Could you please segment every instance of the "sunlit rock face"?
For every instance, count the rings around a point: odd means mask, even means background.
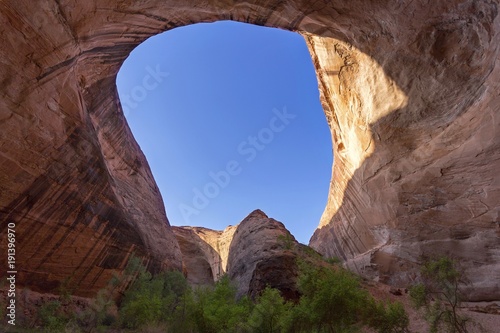
[[[354,45],[315,36],[306,36],[317,70],[324,109],[332,131],[335,159],[328,203],[319,226],[310,241],[310,245],[326,256],[337,256],[346,261],[349,268],[367,277],[395,285],[406,286],[417,278],[418,266],[424,258],[446,255],[458,259],[471,283],[467,296],[474,300],[500,299],[500,230],[499,203],[500,138],[498,134],[500,106],[500,66],[498,56],[500,23],[495,2],[454,2],[429,8],[407,8],[404,15],[395,15],[389,20],[382,11],[373,15],[381,27],[376,31],[367,31],[352,38],[358,41]]]
[[[500,152],[499,121],[500,94],[499,31],[498,2],[491,0],[447,0],[430,4],[412,0],[392,1],[355,0],[338,2],[282,1],[248,1],[242,2],[166,0],[122,1],[75,1],[39,2],[6,0],[0,7],[0,94],[0,231],[4,236],[8,222],[16,223],[18,285],[42,291],[56,291],[61,282],[70,279],[77,295],[91,295],[107,284],[113,273],[122,269],[133,251],[153,270],[165,268],[182,269],[182,255],[164,212],[162,200],[145,159],[125,122],[114,83],[118,69],[131,50],[145,39],[160,32],[187,24],[229,19],[301,32],[307,40],[316,69],[321,98],[332,133],[335,156],[327,208],[310,244],[325,255],[342,257],[352,269],[366,276],[393,284],[406,284],[414,279],[422,255],[450,255],[460,260],[471,283],[470,299],[500,299],[499,188]],[[0,248],[6,249],[6,237],[0,238]],[[0,263],[5,267],[6,256],[0,256]]]

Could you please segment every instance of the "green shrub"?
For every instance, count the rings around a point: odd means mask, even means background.
[[[300,300],[296,303],[286,302],[277,289],[265,288],[254,304],[248,297],[236,298],[236,288],[227,276],[222,277],[213,287],[191,289],[181,272],[166,272],[153,276],[141,264],[139,259],[133,255],[123,274],[115,277],[106,288],[100,291],[89,309],[79,317],[79,321],[72,321],[63,313],[60,302],[52,302],[45,305],[40,309],[39,320],[47,331],[56,332],[69,327],[68,323],[76,323],[87,332],[102,332],[121,327],[134,332],[219,333],[311,333],[336,332],[347,333],[358,332],[362,326],[368,326],[381,333],[405,333],[408,325],[408,318],[401,304],[376,302],[361,285],[359,278],[341,267],[328,265],[323,262],[318,265],[306,262],[299,262],[298,288],[301,294]],[[129,285],[121,300],[116,319],[113,291],[124,284]],[[68,329],[76,332],[80,329],[74,325]]]
[[[409,321],[404,308],[398,303],[386,305],[373,299],[366,290],[361,287],[360,280],[355,275],[341,268],[316,266],[303,262],[299,264],[300,272],[298,286],[302,295],[299,303],[292,308],[284,322],[285,332],[357,332],[364,325],[369,326],[380,332],[389,333],[406,332]]]
[[[247,324],[251,332],[260,333],[266,333],[283,332],[287,324],[286,319],[287,314],[291,309],[293,305],[285,301],[277,289],[266,287],[258,299],[251,313]]]
[[[308,256],[314,258],[320,259],[324,259],[322,255],[311,247],[306,245],[302,246],[301,247],[302,251]]]
[[[61,303],[58,301],[51,301],[46,303],[41,306],[38,312],[38,318],[43,329],[47,332],[59,332],[63,331],[66,325],[69,321],[69,317],[62,313]]]
[[[277,238],[278,242],[282,245],[284,249],[288,250],[292,250],[295,244],[295,240],[293,236],[289,233],[284,234],[286,235],[279,235]]]
[[[179,273],[167,272],[153,277],[148,271],[140,270],[138,276],[126,292],[119,311],[120,315],[120,320],[122,327],[133,329],[137,329],[148,324],[156,324],[162,321],[167,321],[175,309],[180,298],[187,288],[187,282],[185,282],[183,277],[179,279]]]
[[[66,277],[62,282],[58,288],[59,297],[60,301],[61,301],[65,304],[69,302],[71,298],[71,296],[74,292],[74,288],[73,286],[74,284],[71,277]]]
[[[362,289],[357,278],[350,273],[344,270],[336,270],[329,268],[308,265],[301,267],[301,274],[299,277],[298,286],[302,296],[298,305],[298,312],[303,323],[304,332],[313,327],[317,332],[342,331],[357,325],[360,321],[359,314],[368,297],[368,293]]]
[[[194,293],[194,308],[192,312],[192,319],[198,332],[215,333],[234,332],[238,332],[244,328],[252,307],[251,302],[246,296],[237,301],[236,296],[236,288],[226,275],[218,281],[213,289],[207,288],[203,288],[197,289]]]
[[[161,299],[159,296],[152,293],[147,293],[143,294],[138,294],[133,297],[128,299],[120,310],[120,314],[122,326],[126,328],[136,329],[151,323],[155,324],[159,322],[163,310]]]
[[[327,258],[326,261],[327,262],[330,264],[334,265],[338,265],[342,263],[342,260],[340,258],[336,257],[329,257],[331,258]]]
[[[366,311],[363,316],[363,321],[366,325],[375,329],[380,333],[403,333],[408,332],[409,318],[402,304],[398,302],[392,303],[385,303],[381,301],[376,301],[375,299],[371,298],[365,307]]]

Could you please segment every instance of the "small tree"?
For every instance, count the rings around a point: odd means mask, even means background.
[[[366,325],[375,329],[380,333],[404,333],[408,332],[409,320],[408,316],[402,304],[398,302],[391,303],[387,303],[370,298],[364,307],[365,311],[363,317],[363,321]]]
[[[279,235],[277,238],[278,242],[282,245],[285,250],[292,250],[295,244],[295,240],[293,236],[289,233],[288,232],[284,235]]]
[[[136,329],[149,325],[155,325],[161,323],[167,323],[175,320],[174,316],[177,308],[181,306],[184,301],[184,296],[187,292],[189,287],[185,278],[180,272],[164,272],[153,277],[150,273],[141,269],[133,283],[125,293],[120,309],[121,325],[127,328]]]
[[[284,328],[284,319],[286,315],[292,308],[292,304],[286,302],[280,294],[279,290],[268,287],[266,287],[258,298],[257,302],[252,311],[248,321],[248,325],[251,329],[252,332],[258,333],[260,332],[265,333],[282,332]]]
[[[149,272],[141,272],[131,286],[126,292],[121,304],[120,313],[121,323],[124,328],[136,329],[148,324],[155,324],[159,322],[163,312],[162,296],[163,284],[160,279],[153,279]]]
[[[62,332],[70,320],[69,316],[64,313],[60,301],[51,301],[46,303],[41,306],[38,312],[38,318],[40,322],[41,326],[45,332]]]
[[[195,332],[212,333],[221,333],[240,332],[249,316],[251,309],[251,302],[246,296],[238,300],[236,296],[236,288],[227,276],[223,276],[216,284],[214,288],[201,288],[194,291],[194,308],[191,312],[193,316],[193,321],[196,328]]]
[[[462,333],[470,332],[467,329],[474,324],[469,318],[460,315],[458,311],[460,307],[462,299],[461,287],[465,282],[460,271],[457,267],[457,263],[448,257],[443,257],[436,260],[426,261],[421,269],[423,283],[415,285],[410,288],[410,295],[414,304],[417,309],[425,308],[425,316],[430,325],[430,332],[435,333],[439,332]]]
[[[299,304],[292,308],[286,322],[287,332],[356,332],[364,325],[374,328],[379,332],[388,333],[395,333],[406,332],[409,321],[402,305],[398,303],[386,304],[374,300],[367,290],[363,289],[359,279],[351,273],[339,267],[332,267],[316,266],[303,262],[299,262],[300,272],[298,286],[302,295]]]

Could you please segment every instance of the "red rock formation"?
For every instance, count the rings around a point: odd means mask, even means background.
[[[193,285],[210,285],[225,273],[237,286],[238,295],[247,294],[254,298],[267,286],[279,289],[286,298],[295,300],[299,298],[296,283],[296,278],[298,274],[297,258],[299,257],[299,245],[282,223],[268,217],[264,212],[257,210],[251,213],[236,226],[231,226],[222,231],[216,231],[205,228],[195,227],[172,227],[179,243],[188,280]],[[280,236],[288,236],[280,240]]]
[[[216,258],[220,256],[207,244],[200,239],[192,230],[176,227],[172,227],[182,254],[184,273],[189,283],[194,286],[201,285],[210,285],[214,283],[214,276],[211,265],[206,256],[207,253],[210,253],[210,256]]]
[[[329,201],[319,226],[309,244],[327,256],[337,256],[345,260],[350,268],[365,276],[395,285],[405,286],[414,280],[422,257],[448,255],[461,262],[472,284],[468,294],[470,299],[500,299],[500,241],[498,173],[500,166],[500,138],[497,134],[500,122],[499,118],[500,64],[498,57],[500,23],[497,3],[490,1],[450,1],[424,7],[408,3],[403,15],[392,7],[390,20],[383,11],[371,15],[380,24],[380,28],[353,38],[358,41],[348,44],[315,36],[306,37],[316,64],[323,104],[332,131],[335,157]]]
[[[287,300],[297,302],[300,298],[300,293],[297,286],[297,279],[299,275],[299,269],[297,261],[298,257],[297,253],[293,251],[281,251],[281,253],[276,253],[260,260],[255,266],[248,287],[247,294],[253,299],[257,299],[266,287],[274,288],[280,291],[281,295]]]
[[[229,251],[227,270],[228,276],[237,286],[237,295],[248,295],[255,296],[267,285],[281,290],[286,297],[295,298],[296,290],[295,279],[297,275],[296,254],[290,250],[298,244],[281,222],[268,217],[265,213],[257,209],[250,214],[238,225],[233,237]],[[279,239],[288,236],[289,248]]]
[[[122,268],[132,250],[143,256],[151,267],[181,268],[180,252],[164,213],[162,202],[146,161],[125,122],[115,87],[116,72],[129,52],[143,40],[159,32],[192,23],[228,19],[302,32],[307,40],[316,69],[323,104],[336,149],[329,200],[319,228],[310,243],[327,256],[338,255],[362,274],[398,285],[412,281],[421,255],[446,254],[459,258],[475,288],[469,297],[477,299],[500,299],[499,197],[500,141],[497,131],[499,127],[500,21],[496,0],[450,0],[437,2],[360,0],[338,2],[282,1],[250,1],[240,2],[159,0],[131,1],[76,1],[34,2],[25,0],[6,0],[0,6],[0,96],[0,249],[6,248],[6,222],[16,222],[18,283],[42,291],[56,290],[60,282],[71,277],[79,295],[91,294],[106,283],[114,270]],[[3,268],[7,258],[0,256]]]

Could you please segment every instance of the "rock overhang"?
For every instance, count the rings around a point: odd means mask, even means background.
[[[392,283],[408,283],[417,269],[421,255],[444,254],[458,257],[481,292],[471,291],[471,299],[499,298],[490,274],[500,277],[498,251],[498,186],[495,173],[499,168],[498,103],[498,65],[499,23],[497,3],[489,1],[444,1],[428,7],[411,1],[394,2],[361,0],[342,3],[309,3],[305,1],[252,1],[243,3],[162,1],[126,2],[43,2],[36,9],[29,1],[6,2],[1,9],[2,66],[1,164],[1,220],[16,222],[20,249],[20,284],[53,292],[64,278],[74,277],[77,294],[91,294],[105,284],[115,270],[122,270],[129,255],[136,251],[152,269],[181,268],[180,252],[164,212],[162,200],[147,163],[125,122],[115,87],[115,74],[130,51],[148,36],[186,24],[229,19],[301,32],[307,40],[316,69],[323,107],[332,132],[335,155],[329,200],[320,225],[310,244],[324,254],[342,256],[355,271]],[[455,237],[466,232],[472,238]],[[480,277],[474,271],[485,271]]]

